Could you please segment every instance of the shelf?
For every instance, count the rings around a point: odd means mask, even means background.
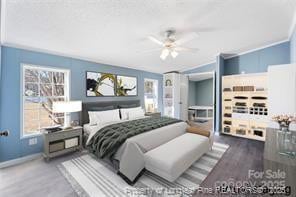
[[[253,93],[258,93],[267,94],[267,91],[265,90],[261,91],[224,91],[222,92],[227,94],[230,93],[250,93],[248,94]]]
[[[265,138],[261,137],[253,136],[246,135],[242,135],[231,133],[227,133],[222,131],[222,134],[229,135],[237,137],[247,138],[248,139],[252,139],[260,141],[265,141]]]

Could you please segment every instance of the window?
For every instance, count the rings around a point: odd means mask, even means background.
[[[144,90],[145,108],[146,112],[153,112],[157,111],[158,105],[158,80],[150,79],[144,79]]]
[[[55,125],[59,124],[64,125],[64,113],[52,113],[52,103],[55,101],[63,101],[69,99],[69,71],[67,70],[56,69],[29,65],[23,65],[22,76],[22,136],[26,136],[30,135],[39,134],[41,128]]]

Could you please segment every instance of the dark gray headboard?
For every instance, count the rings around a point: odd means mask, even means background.
[[[113,106],[114,109],[118,109],[120,105],[121,106],[129,106],[129,105],[137,107],[140,106],[140,100],[126,100],[124,101],[109,101],[87,102],[83,102],[82,104],[81,121],[80,121],[82,126],[83,125],[89,123],[89,118],[88,111],[96,111],[97,108],[102,108],[110,106]]]

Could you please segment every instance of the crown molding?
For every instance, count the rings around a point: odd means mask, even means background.
[[[279,41],[259,47],[249,50],[244,51],[234,55],[230,56],[225,56],[224,53],[218,53],[216,56],[216,57],[219,56],[223,57],[226,61],[226,59],[231,59],[231,58],[246,54],[253,52],[270,47],[283,43],[290,41],[288,40],[290,39],[285,39],[280,41]],[[216,63],[216,60],[211,61],[206,63],[201,64],[191,68],[187,68],[182,70],[179,71],[181,72],[185,72],[191,70],[208,65],[209,64]]]
[[[223,55],[225,56],[222,56],[225,58],[223,59],[228,59],[239,56],[247,54],[253,52],[264,49],[270,47],[280,44],[284,43],[289,41],[289,39],[282,39],[284,40],[277,41],[270,44],[265,45],[252,49],[241,52],[234,55],[228,56]]]
[[[206,63],[200,64],[196,66],[193,67],[180,70],[181,73],[184,72],[195,69],[201,67],[211,64],[216,63],[216,60],[212,60],[212,61]]]

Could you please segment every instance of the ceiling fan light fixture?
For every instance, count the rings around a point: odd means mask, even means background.
[[[175,58],[177,57],[179,53],[173,50],[172,52],[171,50],[171,55],[174,59]]]
[[[165,60],[169,54],[171,52],[166,48],[164,49],[163,49],[161,54],[160,57],[162,60]]]
[[[194,53],[198,51],[198,49],[194,48],[190,48],[179,46],[190,41],[196,38],[199,35],[195,32],[191,32],[186,35],[182,37],[177,39],[176,36],[176,31],[173,29],[169,29],[171,30],[166,31],[165,38],[160,40],[154,36],[148,36],[148,39],[157,44],[161,46],[159,49],[161,52],[160,56],[159,56],[161,60],[165,60],[169,55],[174,59],[178,56],[180,52],[190,52]],[[151,50],[149,51],[153,51],[155,50]],[[161,49],[162,47],[162,51]]]

